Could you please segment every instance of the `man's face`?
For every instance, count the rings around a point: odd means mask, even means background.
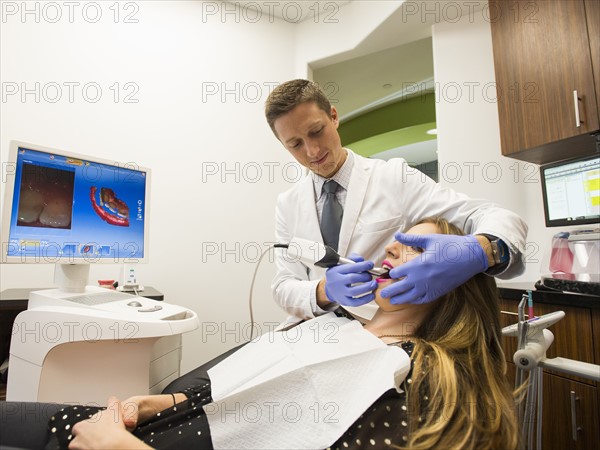
[[[324,178],[329,178],[337,172],[344,162],[346,157],[346,151],[342,148],[340,138],[337,130],[339,123],[336,109],[332,107],[330,117],[313,102],[307,102],[299,105],[274,121],[274,127],[278,137],[285,147],[300,164]]]

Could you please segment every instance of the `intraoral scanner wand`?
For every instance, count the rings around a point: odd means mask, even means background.
[[[334,250],[330,247],[316,242],[298,238],[293,238],[288,245],[288,257],[295,258],[308,265],[314,265],[318,267],[329,268],[341,264],[355,264],[356,262],[350,259],[341,256]],[[389,276],[389,269],[381,267],[375,267],[367,272],[374,276],[379,277]]]

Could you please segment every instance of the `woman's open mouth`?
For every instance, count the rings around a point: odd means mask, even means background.
[[[390,261],[385,260],[382,264],[382,268],[387,269],[387,272],[384,273],[379,276],[376,280],[378,283],[386,281],[390,279],[391,279],[390,272],[390,270],[394,268],[393,267],[389,262]]]

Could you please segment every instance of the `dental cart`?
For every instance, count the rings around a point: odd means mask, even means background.
[[[178,377],[181,354],[181,334],[196,329],[200,323],[196,313],[183,307],[134,295],[88,286],[84,293],[66,294],[59,289],[31,292],[28,308],[16,317],[11,341],[7,393],[7,401],[31,401],[104,405],[109,395],[124,399],[132,395],[157,394],[171,381]]]
[[[543,375],[544,369],[585,378],[594,381],[600,381],[600,366],[588,363],[560,357],[546,358],[546,352],[554,340],[554,335],[547,328],[564,318],[566,314],[562,311],[558,311],[538,317],[525,317],[525,312],[527,301],[532,299],[525,293],[518,308],[518,323],[507,327],[502,330],[504,336],[516,337],[518,341],[517,350],[512,357],[517,368],[516,373],[515,388],[525,384],[526,391],[517,408],[518,419],[521,426],[522,448],[530,450],[534,449],[534,434],[537,449],[548,448],[542,441],[543,381]],[[575,392],[571,390],[571,411],[553,411],[553,413],[571,421],[572,439],[576,444],[578,437],[577,415],[575,411],[577,398]],[[530,373],[527,379],[525,371]]]

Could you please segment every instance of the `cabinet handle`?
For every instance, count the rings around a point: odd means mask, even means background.
[[[577,397],[575,391],[570,391],[571,409],[572,434],[572,440],[577,442],[577,433],[583,429],[577,425],[576,408],[576,401],[579,401],[579,397]]]
[[[573,93],[574,101],[575,115],[576,127],[579,128],[583,122],[580,119],[579,103],[581,99],[578,95],[578,94],[577,90],[574,90]]]

